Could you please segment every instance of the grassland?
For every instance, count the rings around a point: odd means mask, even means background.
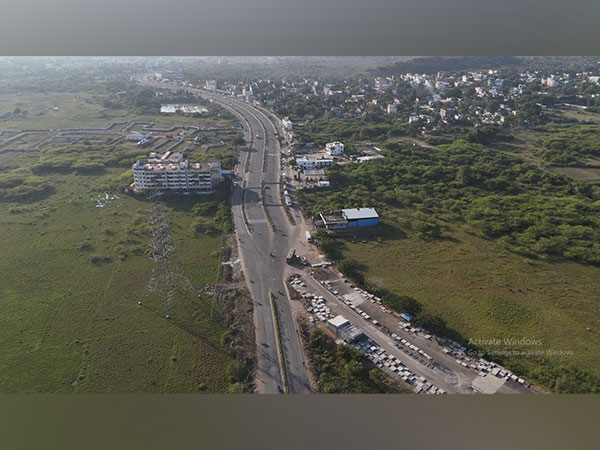
[[[137,120],[142,121],[154,121],[157,127],[168,127],[178,124],[198,125],[198,119],[172,114],[164,114],[160,115],[158,110],[153,114],[141,113],[127,109],[113,109],[103,107],[96,97],[97,93],[83,91],[78,93],[62,92],[32,92],[20,93],[16,92],[0,93],[0,114],[13,111],[17,108],[26,113],[5,122],[0,122],[0,129],[39,129],[89,127],[104,127],[115,121]],[[233,124],[229,119],[212,117],[210,126],[219,127]]]
[[[458,332],[465,340],[517,338],[542,341],[539,347],[511,345],[485,348],[489,351],[518,350],[524,351],[547,350],[571,351],[574,355],[512,358],[505,363],[521,369],[522,373],[530,373],[547,364],[577,366],[600,374],[600,315],[597,302],[600,297],[600,288],[597,283],[599,268],[570,262],[551,262],[526,258],[513,253],[494,241],[483,239],[451,224],[446,224],[447,239],[421,240],[410,231],[387,225],[384,229],[383,239],[360,242],[345,241],[344,255],[365,265],[367,281],[397,293],[412,296],[424,305],[426,309],[444,318],[449,328]]]
[[[129,169],[116,165],[86,175],[71,171],[42,173],[41,177],[48,186],[48,192],[39,198],[18,203],[5,201],[0,204],[0,274],[0,392],[168,392],[175,393],[239,391],[239,358],[230,345],[233,321],[241,320],[232,312],[243,311],[243,317],[251,317],[243,296],[233,291],[216,299],[208,295],[177,294],[172,306],[172,320],[165,319],[163,302],[152,297],[141,307],[138,302],[144,292],[152,262],[145,256],[149,241],[146,230],[149,202],[145,197],[122,193],[122,182],[131,176]],[[221,249],[227,225],[215,211],[228,211],[225,193],[211,195],[167,198],[165,204],[178,257],[195,288],[221,281]],[[64,94],[60,93],[9,100],[29,112],[27,120],[2,123],[2,129],[89,126],[106,126],[108,121],[132,118],[107,113],[85,102],[85,94]],[[39,153],[8,152],[0,155],[3,174],[28,171],[41,158]],[[136,120],[153,120],[161,126],[185,122],[197,125],[218,126],[214,120],[176,117],[134,116]],[[105,192],[118,196],[103,208],[97,208],[94,201]],[[234,157],[234,146],[222,148],[221,155]],[[118,146],[109,151],[126,151]]]

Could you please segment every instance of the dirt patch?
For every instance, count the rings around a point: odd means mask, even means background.
[[[582,181],[595,182],[600,182],[600,168],[571,167],[552,167],[551,170],[555,171],[562,174],[566,175],[576,180]]]

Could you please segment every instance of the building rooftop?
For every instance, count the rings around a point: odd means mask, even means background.
[[[342,209],[341,211],[345,216],[349,220],[368,219],[375,218],[379,218],[378,214],[374,208],[358,208],[356,209]]]
[[[348,319],[344,318],[341,314],[337,316],[328,320],[329,323],[337,328],[349,323]]]
[[[325,171],[322,169],[307,169],[306,171],[305,169],[304,175],[310,177],[321,177],[325,176]]]
[[[135,169],[144,169],[149,171],[151,170],[156,172],[182,170],[191,170],[214,171],[221,170],[220,162],[216,161],[212,162],[192,162],[183,159],[183,155],[179,152],[174,152],[168,151],[163,153],[151,152],[147,162],[137,160],[133,167]]]
[[[360,328],[356,326],[351,324],[348,321],[348,324],[342,327],[340,334],[347,342],[352,342],[356,341],[364,335],[364,331]]]
[[[330,211],[332,212],[322,213],[321,212],[321,216],[325,223],[346,222],[346,219],[342,211]]]

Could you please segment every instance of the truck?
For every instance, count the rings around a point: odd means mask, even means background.
[[[296,254],[295,249],[291,249],[288,254],[286,258],[286,263],[290,265],[293,264],[294,261],[296,257]]]

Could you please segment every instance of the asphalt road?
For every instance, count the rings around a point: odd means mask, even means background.
[[[281,171],[280,164],[280,150],[275,133],[282,135],[283,131],[272,115],[235,98],[199,89],[184,88],[190,92],[218,103],[236,115],[244,125],[245,140],[250,145],[240,154],[240,162],[234,170],[233,216],[245,278],[253,298],[257,348],[257,370],[256,381],[258,393],[280,393],[283,385],[274,321],[269,294],[273,293],[278,314],[281,339],[290,393],[310,393],[309,380],[295,323],[285,288],[285,259],[289,250],[297,243],[300,235],[300,229],[291,225],[283,207],[279,185]],[[155,82],[150,76],[137,78],[141,83],[163,88],[182,89],[181,86]],[[268,186],[263,191],[242,189],[244,182],[247,187]],[[270,215],[275,231],[270,227],[265,211]],[[265,195],[264,206],[260,195]],[[250,162],[246,171],[248,157]]]

